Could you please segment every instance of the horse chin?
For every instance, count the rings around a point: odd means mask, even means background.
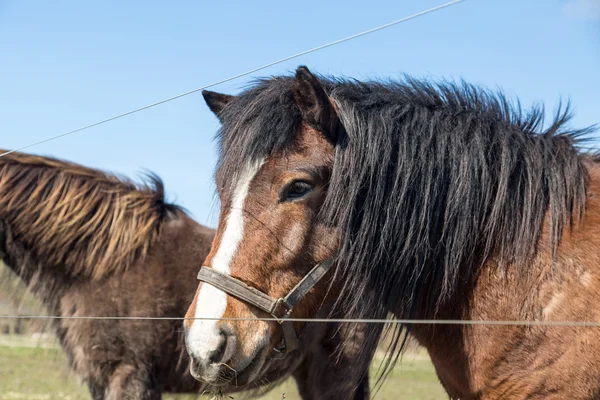
[[[238,371],[234,382],[230,382],[236,386],[240,386],[247,385],[251,383],[259,376],[262,369],[265,364],[266,358],[263,351],[259,351],[255,357],[249,362],[246,367]]]
[[[190,368],[190,372],[193,378],[208,385],[212,388],[227,390],[227,387],[237,387],[250,384],[259,376],[262,369],[265,364],[265,351],[262,349],[255,353],[255,356],[244,362],[242,368],[237,367],[231,363],[217,363],[211,364],[210,368],[200,370],[192,364]]]

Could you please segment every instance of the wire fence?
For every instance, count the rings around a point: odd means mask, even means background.
[[[216,82],[211,83],[135,109],[53,136],[44,139],[0,154],[0,157],[31,148],[35,146],[78,133],[136,113],[153,108],[215,86],[241,78],[268,68],[300,57],[327,48],[373,33],[457,4],[467,0],[454,0],[368,30],[327,43],[280,59]],[[587,328],[600,328],[600,322],[592,321],[560,321],[538,320],[469,320],[447,319],[363,319],[341,318],[285,318],[289,322],[347,324],[351,323],[366,324],[405,325],[437,325],[448,326],[452,325],[473,326],[509,326]],[[254,321],[281,322],[281,319],[271,317],[261,318],[222,318],[127,316],[68,316],[46,315],[0,315],[0,320],[75,320],[128,321]],[[286,398],[283,392],[282,399]]]
[[[173,96],[114,116],[101,120],[97,122],[32,143],[0,154],[1,157],[98,126],[178,99],[221,84],[243,77],[296,58],[358,38],[402,23],[457,4],[467,0],[454,0],[394,21],[294,54],[219,81],[214,82]],[[286,321],[297,322],[328,323],[351,323],[421,325],[489,325],[512,326],[583,327],[600,327],[600,322],[592,321],[502,320],[453,320],[431,319],[346,319],[324,318],[287,318]],[[60,316],[38,315],[0,315],[0,319],[59,320],[105,320],[136,321],[192,320],[249,321],[281,321],[276,318],[198,318],[176,317],[145,317],[123,316]]]
[[[208,84],[174,96],[119,114],[91,124],[32,143],[0,154],[1,157],[70,135],[122,118],[172,101],[198,92],[254,73],[287,61],[330,47],[379,31],[383,30],[402,23],[425,15],[457,4],[467,0],[454,0],[449,2],[442,4],[374,28],[351,35],[325,44],[291,55],[247,71],[219,81]]]
[[[479,325],[502,326],[535,326],[558,327],[589,327],[600,328],[600,322],[594,321],[562,321],[540,320],[466,320],[444,319],[356,319],[334,318],[286,318],[285,321],[295,322],[318,323],[350,323],[373,324],[429,325]],[[166,317],[147,317],[125,316],[59,316],[37,315],[0,315],[0,320],[5,319],[69,320],[98,320],[133,321],[185,321],[189,320],[210,321],[263,321],[278,322],[282,320],[273,317],[239,318]]]

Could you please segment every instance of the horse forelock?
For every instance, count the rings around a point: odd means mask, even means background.
[[[217,135],[219,146],[219,158],[217,172],[217,184],[231,192],[238,178],[247,166],[265,159],[272,154],[287,148],[291,142],[301,121],[299,112],[294,103],[290,89],[293,82],[290,77],[279,77],[268,80],[260,80],[247,90],[236,97],[223,111],[221,116],[223,124]]]
[[[145,256],[159,234],[162,222],[179,207],[165,203],[163,182],[156,176],[149,174],[144,184],[138,184],[111,174],[56,159],[17,153],[0,157],[0,218],[10,226],[14,240],[22,243],[41,261],[46,265],[65,268],[70,275],[99,278],[113,272],[123,271],[135,261]]]

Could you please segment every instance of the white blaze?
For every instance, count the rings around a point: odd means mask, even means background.
[[[244,203],[247,196],[250,184],[262,165],[264,161],[259,161],[247,167],[240,176],[235,188],[231,208],[227,217],[225,228],[217,251],[212,260],[212,268],[223,274],[230,274],[230,264],[242,238],[244,225],[243,214]],[[218,320],[194,320],[188,332],[188,349],[194,357],[204,359],[219,346],[221,338],[217,329]],[[195,318],[221,318],[225,313],[227,302],[227,294],[207,283],[202,283],[197,300]]]

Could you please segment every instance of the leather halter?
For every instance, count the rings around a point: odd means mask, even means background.
[[[282,353],[287,353],[292,351],[298,347],[298,339],[292,322],[288,320],[294,307],[323,277],[329,270],[332,264],[332,260],[328,260],[313,267],[303,279],[283,298],[276,299],[260,291],[229,275],[224,274],[206,266],[202,266],[198,274],[197,279],[213,286],[236,298],[260,309],[266,312],[275,318],[282,328],[284,345],[273,350]]]

